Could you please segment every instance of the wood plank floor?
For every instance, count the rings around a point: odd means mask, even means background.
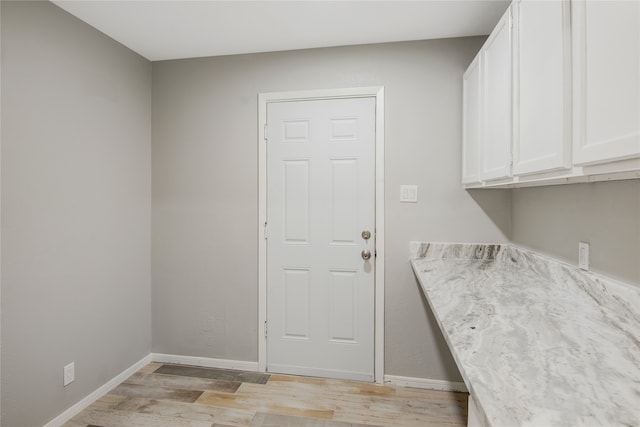
[[[64,427],[148,427],[152,426],[219,427],[239,426],[262,427],[350,427],[373,426],[467,426],[467,394],[417,389],[406,387],[327,379],[151,363],[133,375],[120,385],[68,422]]]

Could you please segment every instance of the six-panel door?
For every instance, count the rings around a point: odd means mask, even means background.
[[[324,376],[372,381],[374,364],[374,276],[373,259],[375,252],[375,97],[268,103],[267,111],[267,221],[268,225],[267,256],[267,369],[272,372]],[[370,260],[363,259],[363,250],[373,254]],[[363,230],[372,232],[369,239],[363,238]]]

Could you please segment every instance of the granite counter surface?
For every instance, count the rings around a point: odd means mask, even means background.
[[[640,289],[603,278],[528,251],[509,245],[431,244],[413,244],[412,266],[484,422],[491,426],[640,426]]]

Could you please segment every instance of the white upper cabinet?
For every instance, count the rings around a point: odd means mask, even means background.
[[[591,165],[611,161],[640,157],[640,1],[572,1],[573,66],[574,70],[573,98],[574,102],[573,156],[575,165]]]
[[[570,6],[568,1],[551,1],[524,0],[513,3],[514,23],[514,92],[515,96],[514,115],[514,126],[513,175],[520,175],[567,169],[571,168],[571,71]]]
[[[480,163],[480,180],[485,181],[511,177],[512,108],[512,20],[510,7],[503,16],[487,40],[480,53],[482,81],[482,89]]]
[[[480,182],[478,173],[479,165],[479,151],[481,130],[481,78],[480,55],[478,55],[472,62],[463,77],[463,133],[462,156],[462,184],[476,184]]]
[[[462,183],[467,187],[494,187],[525,186],[640,178],[640,0],[514,0],[494,29],[463,77],[463,115]]]

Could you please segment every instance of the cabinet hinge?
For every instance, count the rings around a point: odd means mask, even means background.
[[[264,326],[264,337],[267,338],[268,334],[268,324],[266,320],[265,319]]]
[[[268,141],[268,127],[266,123],[265,122],[263,131],[265,143],[266,142]]]
[[[267,240],[268,236],[267,222],[265,222],[264,225],[264,239]]]

